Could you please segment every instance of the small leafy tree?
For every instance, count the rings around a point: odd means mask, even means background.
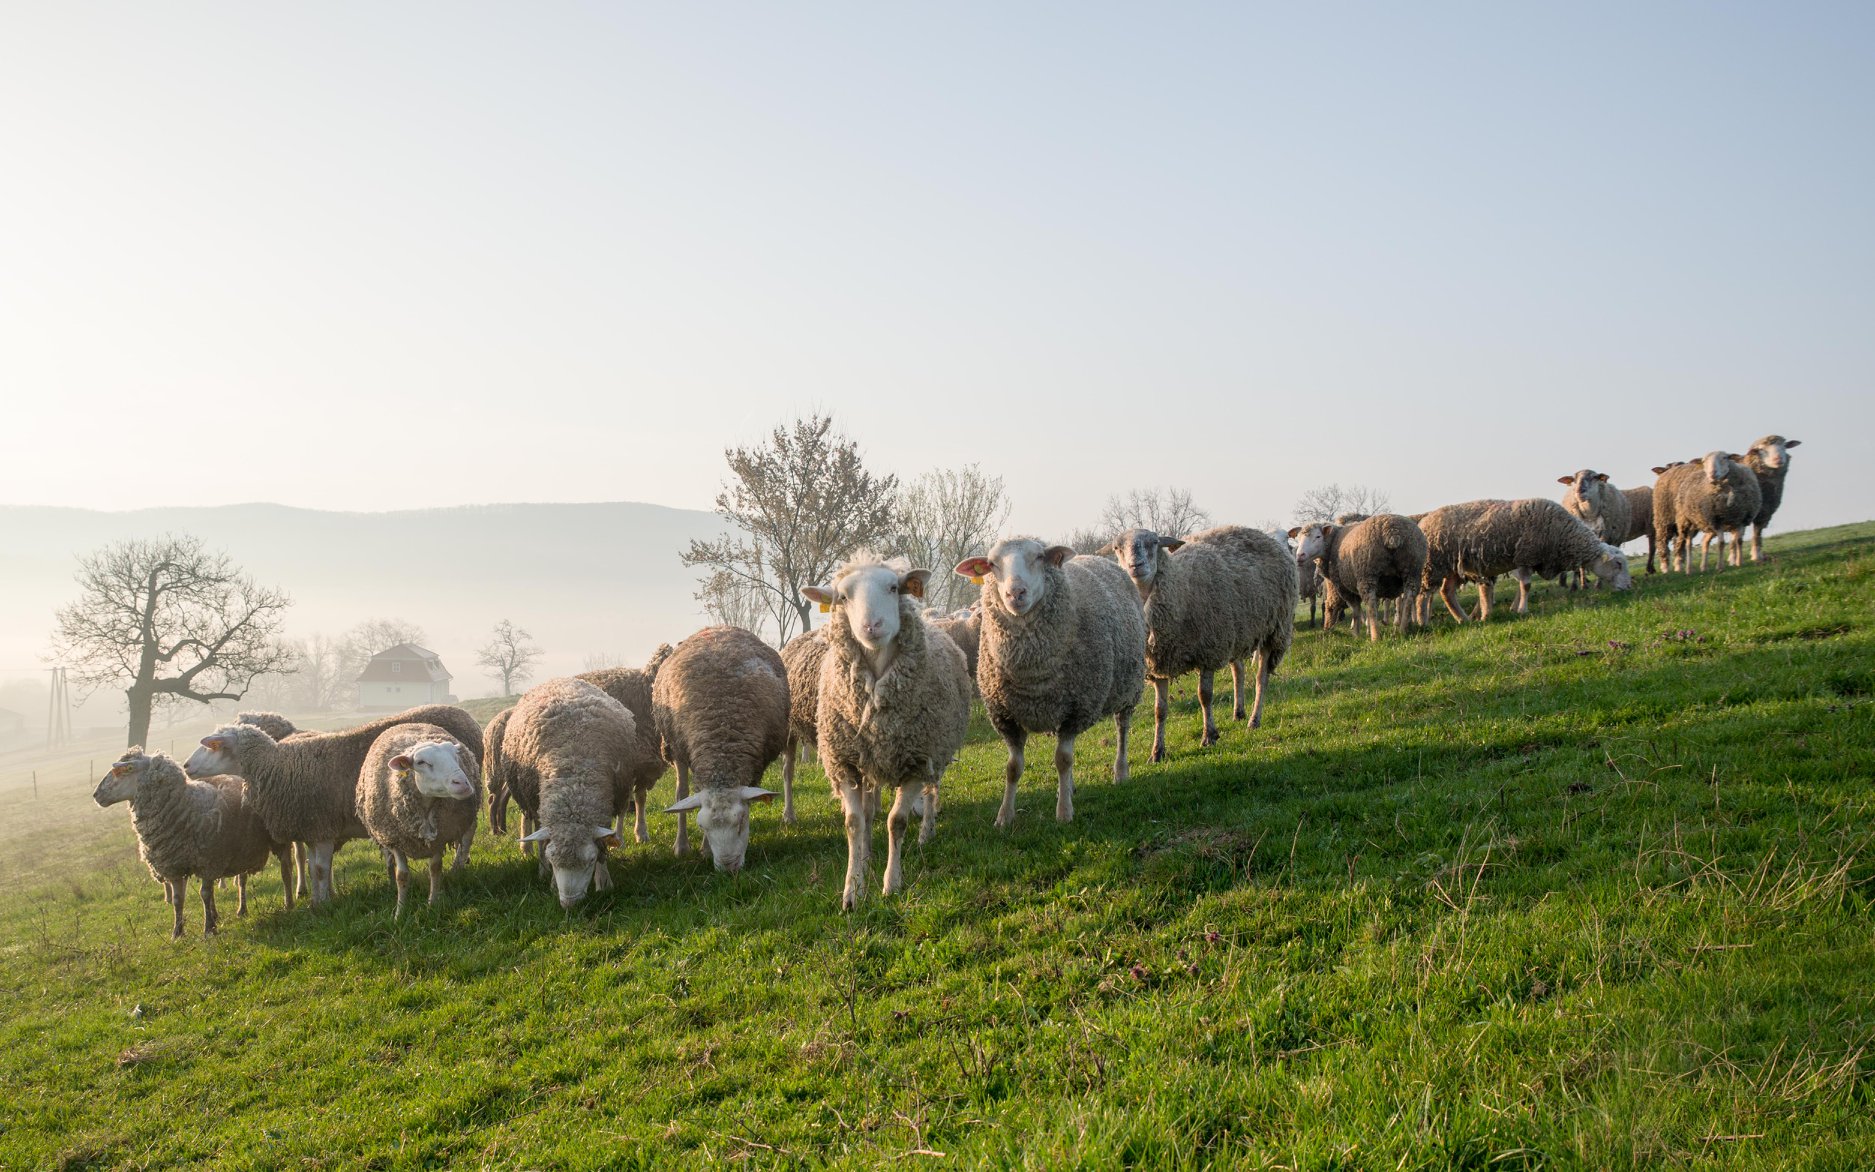
[[[477,664],[487,669],[485,674],[499,682],[502,696],[514,695],[516,684],[523,683],[532,677],[532,670],[543,654],[541,648],[529,644],[530,633],[516,626],[507,618],[495,624],[490,641],[477,651]]]
[[[156,540],[131,540],[107,546],[80,559],[78,599],[57,611],[53,651],[85,693],[111,684],[123,687],[128,703],[127,745],[147,744],[153,712],[160,702],[241,700],[256,677],[292,668],[292,653],[276,637],[290,598],[283,592],[259,586],[223,553],[206,550],[197,537],[169,535]]]

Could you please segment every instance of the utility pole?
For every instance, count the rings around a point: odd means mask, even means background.
[[[72,738],[69,695],[65,667],[48,668],[52,677],[49,698],[47,729],[47,748],[53,748],[69,743]]]

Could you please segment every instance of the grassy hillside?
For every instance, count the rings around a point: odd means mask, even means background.
[[[565,914],[511,842],[487,840],[444,904],[397,923],[375,852],[357,843],[340,853],[342,895],[329,910],[282,912],[277,881],[259,880],[254,911],[215,940],[167,938],[167,911],[135,857],[125,811],[91,809],[81,795],[9,803],[0,824],[0,998],[0,1166],[555,1167],[874,1165],[1373,1167],[1875,1166],[1874,939],[1875,523],[1781,537],[1768,565],[1693,578],[1654,576],[1626,596],[1538,589],[1533,615],[1381,642],[1302,631],[1257,734],[1230,727],[1219,747],[1201,751],[1190,680],[1175,711],[1169,763],[1145,765],[1137,735],[1133,781],[1110,783],[1111,735],[1083,738],[1076,823],[1056,826],[1046,752],[1035,752],[1016,827],[992,830],[1004,753],[982,724],[950,778],[937,842],[909,856],[905,896],[837,913],[845,846],[835,803],[809,767],[799,827],[759,813],[747,872],[732,878],[669,855],[670,820],[614,860],[616,888]]]

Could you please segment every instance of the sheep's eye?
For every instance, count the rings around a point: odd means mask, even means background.
[[[894,584],[889,587],[889,593],[893,594],[897,594],[899,590],[898,584]]]

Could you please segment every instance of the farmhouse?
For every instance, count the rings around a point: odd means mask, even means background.
[[[395,711],[428,703],[454,703],[457,698],[448,691],[451,675],[434,652],[412,643],[400,643],[373,656],[357,679],[359,710],[364,711]]]

